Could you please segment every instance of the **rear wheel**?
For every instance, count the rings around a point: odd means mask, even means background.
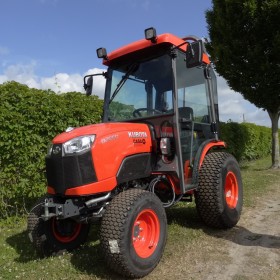
[[[78,247],[86,241],[88,235],[89,229],[89,224],[81,224],[71,219],[67,219],[59,220],[54,217],[45,222],[41,217],[44,209],[43,207],[45,196],[38,201],[32,209],[28,217],[28,227],[29,237],[31,241],[34,245],[37,251],[41,255],[46,256],[58,253],[65,250],[70,251]]]
[[[126,277],[143,277],[152,271],[156,266],[160,260],[163,253],[166,241],[167,231],[167,224],[165,211],[159,198],[153,193],[137,189],[132,189],[121,193],[112,200],[102,219],[100,231],[101,242],[101,246],[108,264],[113,270]]]
[[[215,152],[207,155],[206,156],[199,172],[199,182],[198,189],[195,194],[196,207],[199,215],[206,224],[212,227],[219,228],[230,228],[236,225],[239,220],[241,214],[243,202],[243,189],[241,175],[238,163],[232,155],[224,152]]]

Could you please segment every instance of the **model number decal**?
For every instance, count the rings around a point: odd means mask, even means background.
[[[118,135],[112,135],[105,137],[101,139],[101,143],[104,144],[110,141],[114,141],[114,140],[118,139]]]

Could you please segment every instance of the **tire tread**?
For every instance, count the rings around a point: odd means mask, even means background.
[[[226,152],[212,152],[214,153],[207,154],[202,165],[201,169],[199,173],[199,178],[198,189],[195,194],[195,199],[197,211],[202,220],[206,223],[205,224],[211,227],[224,229],[229,228],[235,225],[235,223],[231,221],[228,221],[222,217],[224,209],[223,195],[221,195],[221,181],[222,171],[223,165],[226,160],[230,160],[238,165],[234,157],[230,154]]]
[[[145,191],[138,189],[131,189],[121,193],[115,197],[108,207],[102,219],[100,231],[100,238],[101,246],[104,256],[107,261],[108,266],[117,273],[130,278],[136,278],[145,276],[141,273],[132,272],[127,255],[125,251],[125,242],[127,242],[127,237],[123,235],[125,235],[125,227],[130,214],[133,209],[133,205],[140,199],[158,199],[159,203],[161,203],[159,199],[151,192]],[[112,240],[116,241],[119,247],[119,253],[112,253],[111,250],[109,241]],[[156,266],[160,259],[159,258],[157,263],[154,264],[152,269]],[[165,220],[166,222],[166,215]]]

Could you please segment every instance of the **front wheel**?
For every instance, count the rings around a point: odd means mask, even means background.
[[[100,236],[101,246],[108,264],[113,270],[126,277],[143,277],[152,271],[156,266],[160,260],[163,253],[166,241],[167,231],[167,224],[165,211],[159,198],[154,194],[150,192],[137,189],[131,189],[121,193],[113,199],[106,211],[102,219],[100,231]]]
[[[243,189],[241,175],[238,163],[232,155],[224,152],[214,152],[207,155],[206,156],[199,172],[199,180],[198,189],[195,193],[195,200],[198,213],[202,220],[209,226],[217,228],[230,228],[236,225],[239,220],[241,214],[243,202]]]
[[[43,213],[44,208],[43,208],[45,197],[43,197],[35,204],[30,213],[28,217],[27,226],[28,231],[30,240],[34,245],[36,250],[39,254],[43,256],[47,256],[58,253],[65,250],[70,251],[78,247],[86,241],[88,235],[89,229],[89,224],[82,224],[68,218],[68,219],[59,220],[54,217],[46,221],[43,220],[41,216]]]

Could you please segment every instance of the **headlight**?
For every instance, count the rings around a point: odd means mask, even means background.
[[[72,139],[64,143],[63,146],[64,153],[67,155],[77,153],[79,153],[90,149],[95,139],[95,135],[90,135],[86,136],[83,136]]]

